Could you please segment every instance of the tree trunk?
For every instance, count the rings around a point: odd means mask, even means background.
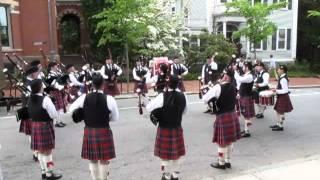
[[[129,61],[128,48],[128,44],[126,41],[125,45],[125,49],[124,47],[125,51],[126,65],[126,71],[127,85],[127,93],[129,93],[129,85],[130,81],[129,77],[130,79],[129,72],[129,67],[130,69],[129,65]]]

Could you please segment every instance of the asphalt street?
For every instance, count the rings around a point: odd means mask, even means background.
[[[211,143],[213,127],[214,116],[203,113],[205,106],[196,95],[187,96],[189,100],[188,113],[184,116],[183,124],[187,154],[183,159],[181,166],[181,179],[186,180],[224,179],[230,175],[267,166],[279,166],[285,162],[312,157],[320,154],[320,122],[319,113],[320,89],[296,89],[291,92],[291,97],[294,107],[294,111],[287,115],[284,132],[272,132],[268,126],[275,122],[276,115],[271,106],[267,109],[264,119],[255,120],[251,130],[252,138],[242,139],[235,144],[232,160],[232,169],[224,171],[212,169],[209,164],[217,159],[217,146]],[[120,109],[120,121],[111,124],[114,135],[117,157],[111,164],[110,179],[117,180],[159,180],[161,176],[159,160],[153,154],[156,127],[149,121],[148,114],[138,115],[137,99],[123,99],[117,101]],[[18,133],[19,124],[17,123],[13,114],[6,115],[4,108],[0,111],[0,143],[3,147],[0,151],[0,164],[5,180],[40,180],[39,164],[33,162],[27,137]],[[89,180],[90,176],[88,168],[88,162],[80,157],[84,124],[75,124],[71,121],[71,117],[67,114],[64,118],[68,125],[64,128],[56,130],[56,148],[54,152],[54,159],[57,171],[63,174],[63,180]]]

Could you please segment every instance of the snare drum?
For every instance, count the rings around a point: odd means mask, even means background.
[[[265,90],[267,91],[263,91],[259,93],[259,104],[269,106],[273,106],[274,104],[274,92],[270,90]]]
[[[210,88],[209,87],[208,85],[203,85],[205,86],[202,86],[200,90],[201,90],[201,94],[204,95],[208,92]]]

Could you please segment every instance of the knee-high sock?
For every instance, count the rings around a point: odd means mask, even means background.
[[[39,153],[38,156],[38,161],[40,165],[42,175],[43,174],[47,173],[46,172],[46,164],[43,158],[43,155]]]
[[[266,108],[266,106],[258,104],[258,114],[263,114]]]
[[[161,160],[161,172],[164,173],[165,173],[165,177],[166,179],[170,179],[170,170],[169,165],[171,164],[170,161],[166,160]]]
[[[220,147],[219,145],[218,150],[218,162],[220,165],[224,165],[225,163],[224,158],[226,150],[226,148],[224,147]]]
[[[232,143],[226,147],[225,160],[226,163],[230,163],[232,151],[233,151],[233,144]]]
[[[253,125],[252,124],[252,121],[249,119],[245,119],[244,127],[245,125],[244,129],[247,134],[249,131],[249,126]]]
[[[180,164],[180,160],[174,160],[171,162],[172,166],[171,169],[173,170],[171,171],[172,173],[173,178],[178,178],[180,173],[180,167],[179,169]]]
[[[99,178],[102,180],[107,180],[107,178],[109,174],[109,168],[108,170],[109,166],[109,162],[99,162],[99,166],[98,164],[99,170]]]
[[[54,164],[50,156],[51,154],[50,155],[46,155],[42,154],[42,157],[44,161],[46,166],[45,165],[46,169],[46,174],[47,176],[51,176],[52,174]]]
[[[278,121],[277,125],[280,127],[283,127],[283,125],[285,118],[284,114],[281,114],[277,113]]]
[[[91,176],[93,180],[98,180],[99,176],[99,170],[98,161],[90,161],[89,164],[89,168]]]
[[[58,112],[57,122],[59,122],[57,123],[63,122],[62,119],[62,115],[64,114],[63,109],[60,109]]]

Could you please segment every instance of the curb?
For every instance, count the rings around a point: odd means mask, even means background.
[[[305,89],[320,88],[320,85],[299,85],[297,86],[290,86],[289,90],[290,89]],[[114,98],[116,99],[134,99],[139,97],[137,95],[133,93],[128,93],[130,94],[121,95],[117,97]],[[198,95],[199,92],[190,91],[188,92],[184,92],[188,95]],[[156,97],[156,94],[152,94],[147,97]]]

